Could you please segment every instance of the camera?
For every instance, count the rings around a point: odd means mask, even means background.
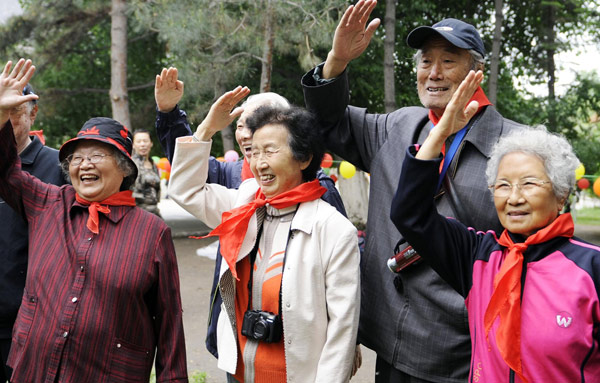
[[[242,324],[241,334],[248,338],[269,343],[275,343],[280,341],[282,336],[283,331],[282,322],[280,316],[272,313],[258,310],[249,310],[245,312]]]

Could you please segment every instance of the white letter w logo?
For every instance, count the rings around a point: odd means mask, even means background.
[[[556,316],[557,323],[559,327],[561,327],[566,328],[570,326],[572,322],[572,317],[568,317],[562,316],[560,314]]]

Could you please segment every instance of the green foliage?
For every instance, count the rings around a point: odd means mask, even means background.
[[[19,57],[30,57],[38,69],[31,83],[39,95],[39,113],[33,129],[43,129],[49,146],[58,147],[67,139],[73,137],[87,119],[96,116],[112,116],[112,111],[108,93],[110,86],[110,2],[97,0],[28,0],[24,2],[24,14],[11,20],[0,32],[0,37],[8,36],[0,46],[0,59],[5,61]],[[155,110],[153,93],[154,77],[162,67],[165,54],[164,44],[158,41],[156,32],[136,31],[130,28],[128,46],[128,71],[129,105],[131,112],[132,129],[143,128],[153,131]],[[155,145],[152,155],[161,155],[159,145]]]

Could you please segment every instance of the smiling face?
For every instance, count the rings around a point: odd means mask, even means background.
[[[469,72],[472,66],[472,59],[470,54],[467,50],[456,47],[441,37],[434,37],[427,42],[423,47],[421,56],[417,66],[417,87],[419,98],[424,107],[431,109],[438,117],[441,117],[452,96]]]
[[[287,128],[280,124],[269,124],[255,131],[252,143],[252,154],[250,162],[250,166],[256,180],[267,198],[271,198],[294,188],[303,182],[302,171],[309,165],[310,161],[300,162],[294,158],[289,143],[289,134]]]
[[[515,186],[507,197],[493,197],[498,216],[503,227],[513,233],[529,236],[554,221],[562,209],[564,201],[559,200],[554,193],[550,183],[546,183],[525,194]],[[533,178],[543,181],[549,181],[542,160],[536,156],[520,152],[513,152],[504,156],[499,164],[496,181],[506,181],[513,185],[529,178]]]
[[[145,132],[139,132],[134,135],[133,140],[133,150],[141,156],[147,158],[153,145],[150,137],[149,133]]]
[[[69,165],[69,173],[73,187],[79,195],[90,202],[101,201],[118,192],[125,176],[124,171],[119,167],[111,149],[108,145],[94,140],[81,140],[77,144],[73,152],[73,156],[82,156],[86,159],[78,166]],[[105,155],[101,161],[95,164],[91,163],[88,158],[95,154]]]

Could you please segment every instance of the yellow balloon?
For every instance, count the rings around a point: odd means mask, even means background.
[[[581,162],[578,167],[575,169],[575,173],[576,179],[577,180],[581,179],[585,174],[585,168],[583,164]]]
[[[343,177],[348,179],[353,177],[355,175],[356,171],[356,167],[350,163],[346,161],[342,161],[340,164],[339,169],[340,173]]]

